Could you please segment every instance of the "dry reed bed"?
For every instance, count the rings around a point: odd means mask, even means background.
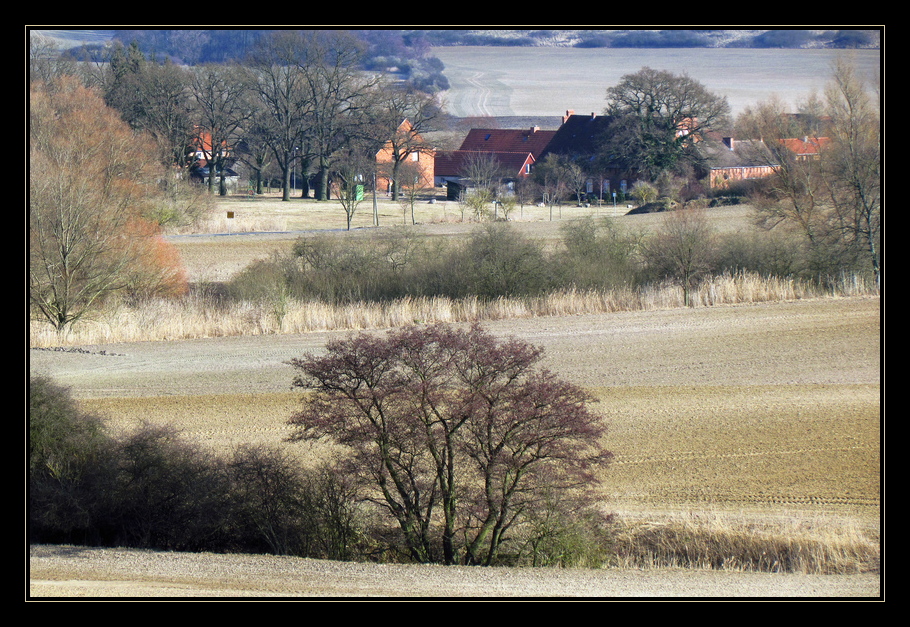
[[[809,574],[854,574],[878,570],[880,561],[880,544],[864,530],[852,524],[830,524],[826,522],[797,519],[778,521],[738,521],[724,515],[699,513],[646,521],[620,520],[612,540],[612,554],[608,566],[627,568],[687,568],[761,572],[779,572]]]
[[[488,302],[477,298],[452,299],[444,297],[410,297],[387,302],[364,302],[340,304],[284,298],[280,295],[257,302],[241,302],[222,306],[203,296],[195,295],[175,300],[156,300],[132,307],[122,306],[77,323],[62,336],[46,323],[32,320],[30,327],[31,347],[42,347],[120,342],[153,341],[266,334],[387,328],[417,323],[450,323],[519,318],[653,310],[684,307],[684,294],[679,286],[663,285],[634,290],[586,291],[568,290],[537,297],[502,297]],[[874,293],[864,283],[851,278],[833,290],[823,290],[801,281],[745,274],[714,277],[704,282],[692,296],[693,306],[712,306]]]

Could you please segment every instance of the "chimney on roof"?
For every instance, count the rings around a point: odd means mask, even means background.
[[[566,110],[566,114],[564,115],[562,119],[562,123],[565,124],[568,120],[570,117],[574,115],[574,110],[568,109],[570,110]]]
[[[591,118],[592,120],[596,118],[596,113],[594,112],[591,113]]]
[[[530,128],[530,133],[533,134],[540,130],[540,127],[536,125],[531,127]]]
[[[727,146],[730,151],[734,151],[734,139],[731,135],[730,137],[723,137],[723,143]]]

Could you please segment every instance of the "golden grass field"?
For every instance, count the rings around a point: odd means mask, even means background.
[[[662,525],[681,519],[744,527],[769,525],[793,534],[843,535],[878,544],[881,509],[881,309],[877,295],[703,307],[490,320],[486,324],[495,335],[515,335],[545,349],[545,366],[592,391],[609,426],[607,444],[617,457],[603,478],[603,507],[631,524]],[[296,405],[287,359],[322,349],[327,339],[349,331],[322,331],[309,333],[248,335],[163,342],[96,343],[82,346],[87,352],[30,351],[30,369],[68,386],[87,409],[106,417],[113,429],[130,428],[142,420],[173,424],[192,440],[222,451],[248,441],[291,447],[304,463],[328,452],[281,441],[289,432],[285,422]],[[247,263],[291,242],[299,233],[174,238],[193,280],[221,280]],[[124,591],[84,584],[95,576],[56,555],[37,552],[32,561],[32,594],[118,594]],[[231,201],[239,218],[262,224],[285,212],[283,231],[323,228],[335,218],[343,225],[341,209],[298,200],[271,213],[264,204]],[[860,581],[847,575],[813,580],[825,589],[799,588],[794,579],[778,580],[785,587],[758,595],[879,595],[878,573],[865,574]],[[138,595],[183,594],[164,573],[158,578],[113,571],[98,578],[120,581]],[[269,594],[252,576],[243,583],[222,588],[186,576],[196,594]],[[308,588],[302,583],[285,594],[390,594],[390,585]],[[467,225],[423,214],[421,228],[429,234],[459,234]],[[557,225],[541,217],[515,223],[537,237],[555,237]],[[722,209],[713,214],[725,228],[747,228],[746,209]],[[676,583],[653,594],[711,595],[710,590]],[[646,227],[653,216],[618,217],[624,225]],[[623,595],[605,581],[583,594]],[[484,594],[477,589],[466,592],[451,582],[435,594]],[[717,588],[719,596],[747,595],[749,588]],[[367,222],[340,237],[358,237],[372,231]],[[541,588],[543,595],[572,594],[570,588]],[[78,591],[64,590],[62,579],[82,580]],[[490,594],[523,594],[493,585]],[[414,594],[433,594],[417,587]],[[637,596],[634,585],[625,595]]]

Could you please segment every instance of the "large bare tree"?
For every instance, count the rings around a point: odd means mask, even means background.
[[[653,180],[664,171],[672,171],[688,162],[698,161],[698,152],[692,149],[708,130],[725,126],[730,112],[726,98],[713,93],[696,80],[686,75],[676,75],[670,72],[644,67],[639,72],[623,76],[618,84],[607,90],[607,105],[605,113],[616,118],[608,128],[608,140],[604,149],[614,161],[618,160],[623,166],[635,168]]]
[[[810,268],[814,275],[826,274],[839,268],[867,268],[879,285],[881,274],[881,121],[874,90],[858,76],[852,65],[840,57],[835,63],[823,99],[812,98],[802,114],[794,117],[779,99],[773,97],[746,110],[737,121],[738,132],[761,139],[752,156],[775,168],[775,173],[753,193],[752,202],[757,209],[760,223],[768,228],[795,226],[808,244]],[[800,140],[814,147],[809,154],[798,154],[790,148],[792,142],[801,145]]]
[[[847,243],[863,253],[878,285],[881,283],[881,261],[880,246],[882,210],[881,171],[881,121],[877,98],[873,98],[874,92],[858,75],[854,67],[845,58],[838,58],[833,68],[833,76],[825,91],[827,112],[831,120],[831,145],[822,154],[823,166],[838,231]]]
[[[208,184],[210,192],[214,192],[216,175],[219,180],[219,195],[226,195],[225,172],[229,155],[233,154],[240,140],[242,130],[253,114],[252,100],[248,95],[249,87],[247,80],[240,68],[232,65],[208,64],[193,68],[192,90],[196,103],[199,122],[198,145],[204,151],[209,173]]]
[[[305,119],[308,109],[308,96],[305,90],[305,80],[300,68],[300,52],[302,41],[298,31],[277,31],[261,39],[252,54],[247,65],[251,74],[249,82],[256,95],[256,101],[259,107],[259,127],[272,151],[283,176],[283,201],[290,201],[292,175],[297,163],[307,152],[303,136]]]
[[[435,97],[410,87],[400,87],[392,85],[384,85],[381,90],[376,108],[377,128],[381,138],[385,139],[390,156],[389,170],[386,174],[392,184],[392,199],[397,201],[401,192],[402,166],[407,163],[412,155],[430,149],[422,135],[435,129],[441,110]]]
[[[315,195],[318,201],[329,198],[329,181],[334,158],[352,142],[376,137],[376,126],[370,110],[375,107],[377,90],[381,77],[377,74],[370,74],[362,71],[363,44],[352,33],[345,31],[329,31],[318,30],[300,32],[300,48],[297,63],[303,78],[303,89],[306,101],[305,132],[308,147],[314,157],[317,177]]]
[[[612,457],[600,445],[605,425],[587,408],[588,394],[539,367],[542,350],[518,339],[499,340],[477,325],[466,331],[441,325],[400,329],[383,336],[359,335],[329,343],[327,353],[291,360],[299,374],[293,385],[308,390],[301,410],[291,418],[295,440],[328,437],[350,448],[349,473],[362,481],[363,495],[387,511],[397,523],[412,559],[422,562],[441,561],[446,564],[493,564],[512,530],[524,521],[524,515],[544,498],[568,499],[573,490],[589,489],[597,479],[597,470]]]

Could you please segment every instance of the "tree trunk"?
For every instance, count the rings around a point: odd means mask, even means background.
[[[330,195],[329,192],[329,170],[327,165],[321,164],[317,175],[316,190],[316,199],[321,201],[328,200]]]
[[[291,161],[287,156],[282,168],[283,178],[283,186],[282,201],[289,201],[290,199],[291,168]]]

